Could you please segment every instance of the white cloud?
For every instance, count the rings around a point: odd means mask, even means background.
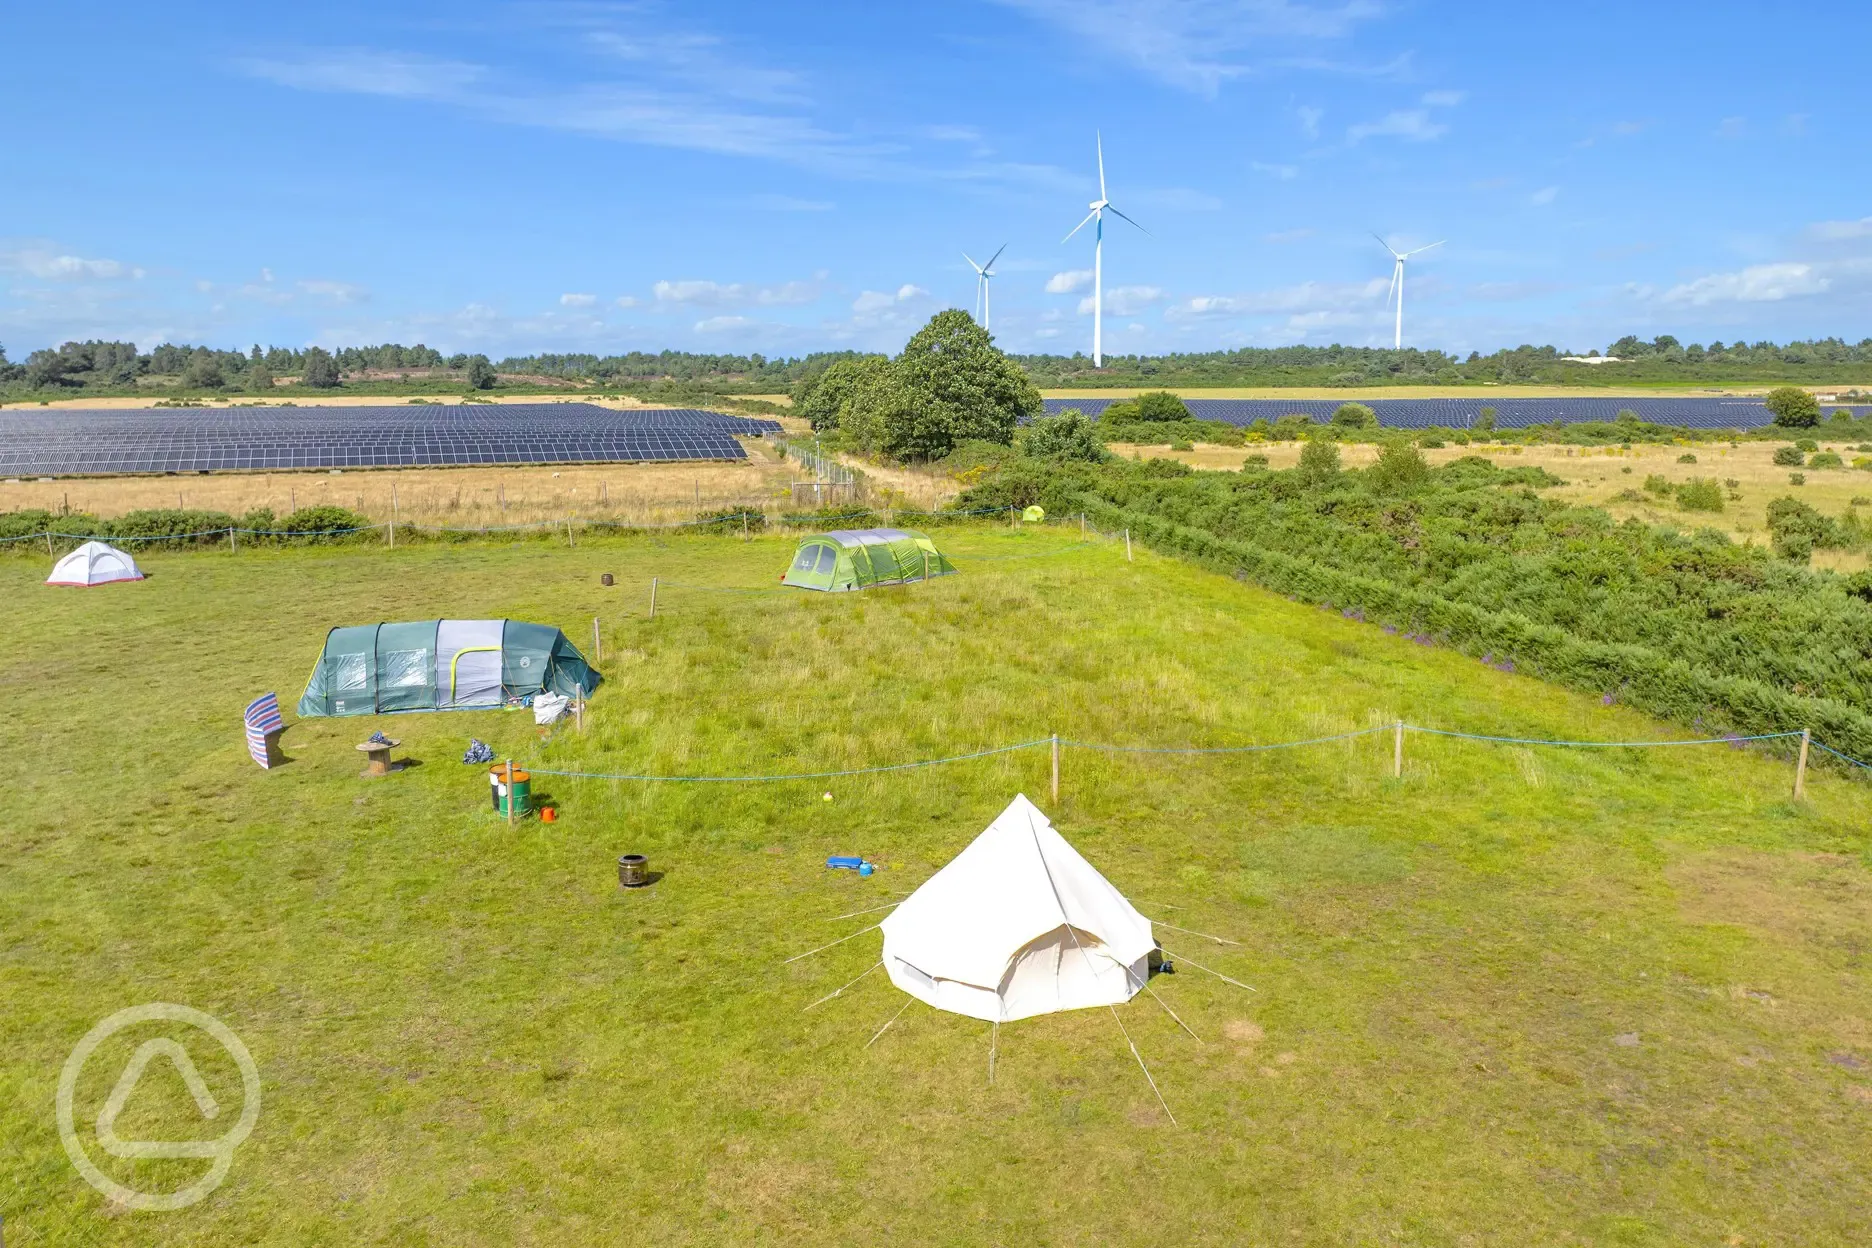
[[[1321,120],[1324,115],[1324,110],[1317,107],[1303,106],[1295,110],[1302,136],[1310,140],[1319,138]]]
[[[1150,286],[1121,286],[1104,292],[1105,311],[1115,317],[1136,316],[1153,304],[1162,301],[1165,293],[1162,289]],[[1093,296],[1086,296],[1079,301],[1078,312],[1082,315],[1088,315],[1094,310]]]
[[[565,293],[560,296],[559,302],[562,306],[572,308],[580,308],[593,306],[597,302],[597,298],[594,294],[586,293]]]
[[[617,298],[614,302],[616,307],[625,309],[634,308],[640,305],[640,300],[633,296],[625,295]]]
[[[1254,160],[1250,165],[1251,170],[1283,181],[1296,179],[1300,172],[1297,166],[1285,164],[1270,164]]]
[[[757,323],[752,320],[738,315],[720,315],[703,319],[695,323],[694,330],[699,333],[717,333],[730,332],[752,327]]]
[[[923,131],[930,139],[941,142],[968,143],[979,143],[983,136],[976,128],[964,125],[931,125]]]
[[[274,280],[274,274],[270,268],[262,268],[261,273],[262,281],[271,284]]]
[[[1532,193],[1529,197],[1529,204],[1536,206],[1546,206],[1552,204],[1557,197],[1560,189],[1556,186],[1548,186]]]
[[[1093,278],[1093,271],[1089,269],[1058,272],[1050,277],[1045,285],[1045,292],[1053,294],[1071,294],[1089,286]]]
[[[1168,309],[1165,317],[1174,320],[1184,320],[1277,313],[1299,313],[1311,315],[1324,311],[1347,311],[1367,309],[1373,300],[1383,296],[1388,289],[1388,279],[1375,278],[1365,283],[1331,283],[1307,282],[1292,286],[1238,295],[1212,295],[1191,297]]]
[[[1728,302],[1774,302],[1800,296],[1823,293],[1832,285],[1831,279],[1817,271],[1811,263],[1783,262],[1748,267],[1736,272],[1713,274],[1675,287],[1664,293],[1660,301],[1666,304],[1700,306]]]
[[[778,306],[810,303],[819,297],[820,289],[816,282],[792,281],[775,285],[760,285],[737,283],[724,284],[705,280],[664,281],[655,282],[653,293],[657,302],[705,306],[737,306],[741,305]]]
[[[928,297],[928,291],[912,284],[904,284],[895,293],[864,290],[852,304],[853,312],[861,315],[876,313],[899,305]]]
[[[1353,125],[1347,131],[1348,139],[1355,143],[1370,137],[1395,137],[1414,142],[1434,140],[1447,132],[1449,127],[1443,123],[1432,121],[1427,110],[1423,109],[1394,110],[1378,121]]]
[[[10,252],[0,252],[0,271],[18,272],[42,280],[92,280],[141,279],[146,271],[111,259],[89,259],[33,247]]]
[[[1264,242],[1277,245],[1301,241],[1314,235],[1315,231],[1312,227],[1300,227],[1293,229],[1269,233],[1262,236]]]
[[[1872,216],[1855,220],[1841,220],[1821,222],[1810,226],[1807,232],[1817,240],[1829,242],[1851,241],[1866,238],[1872,238]]]
[[[1114,59],[1126,61],[1174,86],[1212,96],[1223,81],[1269,69],[1295,68],[1354,73],[1396,72],[1399,61],[1380,67],[1335,64],[1291,51],[1298,45],[1344,39],[1384,10],[1377,0],[1344,0],[1319,6],[1293,0],[1000,0],[1064,30]]]
[[[309,295],[330,300],[339,304],[347,304],[365,301],[369,298],[369,291],[360,285],[328,280],[309,280],[297,282],[299,289]]]
[[[1430,107],[1453,107],[1462,103],[1466,97],[1466,92],[1455,90],[1439,90],[1425,93],[1421,98],[1421,104]]]
[[[413,54],[355,48],[310,51],[295,59],[243,58],[234,62],[237,68],[254,77],[302,90],[415,98],[450,98],[479,84],[487,74],[483,66]]]
[[[765,211],[802,213],[825,212],[830,211],[836,206],[830,201],[811,200],[780,194],[762,193],[754,195],[750,201],[753,207]]]
[[[1741,116],[1723,118],[1715,131],[1716,137],[1729,140],[1739,139],[1746,136],[1748,129],[1746,119]]]

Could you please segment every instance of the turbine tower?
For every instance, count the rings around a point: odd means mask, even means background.
[[[985,265],[978,264],[964,251],[964,258],[977,273],[976,319],[986,332],[989,328],[989,281],[994,275],[992,266],[1008,245],[1004,243]]]
[[[1374,232],[1374,236],[1394,259],[1395,263],[1390,291],[1387,294],[1387,303],[1391,302],[1392,292],[1396,297],[1396,316],[1394,336],[1394,349],[1402,349],[1402,315],[1404,291],[1405,264],[1408,258],[1442,245],[1443,240],[1409,251],[1400,253]]]
[[[1112,205],[1107,196],[1102,157],[1102,135],[1096,135],[1100,196],[1089,205],[1090,212],[1061,242],[1069,241],[1088,222],[1095,223],[1094,274],[1094,315],[1093,362],[1095,368],[1102,367],[1102,234],[1103,214],[1108,211],[1133,225],[1148,236],[1150,232]]]

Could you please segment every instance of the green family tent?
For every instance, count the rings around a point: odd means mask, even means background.
[[[885,528],[833,531],[803,540],[782,583],[794,587],[835,592],[911,582],[954,573],[956,569],[925,535],[912,531]]]
[[[592,692],[602,679],[558,628],[510,620],[432,620],[332,628],[297,709],[300,717],[345,716],[395,712],[493,708],[514,705],[544,690],[567,696]]]

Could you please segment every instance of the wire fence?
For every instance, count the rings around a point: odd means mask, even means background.
[[[527,766],[531,774],[566,778],[651,783],[768,783],[846,778],[943,766],[1046,747],[1054,752],[1056,764],[1061,751],[1084,750],[1111,754],[1201,756],[1233,755],[1318,746],[1389,733],[1395,737],[1394,776],[1402,773],[1404,736],[1414,734],[1485,743],[1554,748],[1631,749],[1719,746],[1739,747],[1750,743],[1803,738],[1822,751],[1857,768],[1872,770],[1872,766],[1810,738],[1804,731],[1649,741],[1597,741],[1529,738],[1441,729],[1399,721],[1343,733],[1277,742],[1215,747],[1121,745],[1050,736],[935,758],[825,771],[726,775],[687,775],[593,772]],[[1798,795],[1807,765],[1804,749],[1799,758],[1796,789]]]

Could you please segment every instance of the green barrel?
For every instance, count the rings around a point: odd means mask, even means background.
[[[512,773],[512,810],[517,817],[531,813],[530,774],[516,767]],[[503,817],[509,815],[509,804],[507,790],[507,771],[504,765],[491,770],[489,774],[494,810]]]

